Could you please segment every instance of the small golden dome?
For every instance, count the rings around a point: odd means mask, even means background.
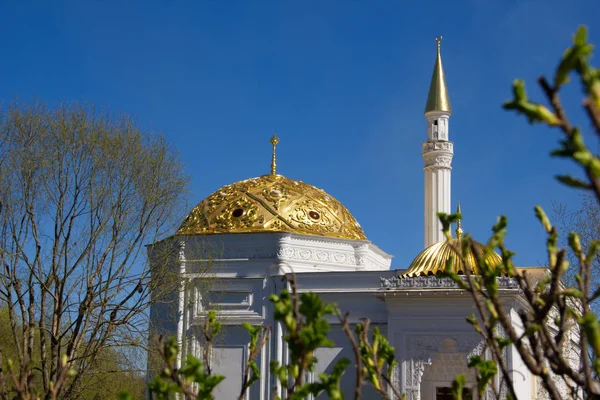
[[[454,258],[451,267],[454,272],[460,274],[464,274],[466,267],[461,263],[460,253],[462,237],[458,237],[452,239],[439,242],[428,247],[419,254],[412,262],[403,276],[408,277],[435,275],[439,272],[445,271],[447,262],[454,253]],[[477,274],[478,270],[476,260],[472,249],[470,249],[465,260],[470,269],[473,274]],[[494,251],[486,260],[487,265],[497,265],[502,262],[502,258]],[[475,252],[480,256],[484,254],[485,245],[475,241]]]
[[[271,174],[241,181],[225,186],[213,193],[196,206],[186,218],[176,234],[182,235],[262,232],[292,232],[366,241],[366,236],[357,221],[341,203],[320,189],[300,181],[292,180],[280,175]]]

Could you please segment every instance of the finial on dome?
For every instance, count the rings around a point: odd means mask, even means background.
[[[272,144],[273,148],[272,152],[271,171],[271,175],[276,175],[276,166],[277,168],[276,161],[276,146],[277,146],[279,142],[279,138],[277,137],[276,133],[274,133],[270,140],[271,145]]]
[[[459,218],[457,221],[455,233],[457,238],[459,239],[462,237],[463,231],[461,225],[461,221],[462,217],[460,203],[458,203],[457,210],[457,214],[459,214]]]

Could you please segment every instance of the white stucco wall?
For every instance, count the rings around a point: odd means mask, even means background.
[[[183,291],[170,293],[166,303],[152,305],[151,317],[155,327],[163,333],[177,334],[186,352],[201,356],[203,322],[208,309],[215,309],[224,327],[222,334],[214,343],[213,364],[215,372],[227,376],[215,395],[218,400],[238,397],[242,377],[242,368],[248,357],[248,334],[240,327],[243,322],[272,326],[272,338],[257,360],[262,376],[246,395],[246,399],[270,399],[275,391],[281,390],[269,370],[270,361],[274,359],[285,364],[288,354],[282,339],[284,332],[274,320],[269,296],[282,290],[287,285],[282,276],[295,271],[298,290],[316,292],[327,302],[337,303],[343,313],[350,312],[352,325],[364,316],[370,319],[372,326],[378,326],[395,348],[399,365],[392,373],[393,381],[409,400],[433,399],[436,386],[448,387],[458,373],[467,373],[469,386],[474,385],[473,374],[465,368],[469,356],[481,353],[482,340],[464,318],[475,311],[472,300],[469,295],[432,277],[413,278],[399,285],[396,271],[388,271],[391,257],[367,242],[334,240],[286,234],[228,235],[188,238],[168,267],[181,273]],[[336,343],[333,348],[319,349],[316,355],[319,361],[317,369],[308,379],[318,379],[318,372],[328,372],[341,357],[354,358],[350,345],[336,317],[331,317],[331,337]],[[518,384],[519,398],[533,398],[532,381],[517,355],[511,349],[506,358]],[[353,398],[355,372],[353,364],[342,377],[346,398]],[[509,308],[519,303],[513,301],[518,292],[507,290],[505,294]],[[375,400],[378,396],[370,386],[364,386],[363,397]]]

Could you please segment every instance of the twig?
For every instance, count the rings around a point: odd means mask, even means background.
[[[343,329],[350,342],[355,356],[356,366],[356,373],[355,396],[355,400],[361,400],[361,390],[365,375],[363,368],[363,366],[360,347],[350,329],[349,324],[349,312],[346,312],[343,318],[339,314],[338,317]]]

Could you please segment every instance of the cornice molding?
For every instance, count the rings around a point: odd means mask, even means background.
[[[345,269],[374,270],[389,270],[392,257],[368,241],[323,237],[314,235],[286,234],[276,233],[272,235],[264,234],[236,234],[226,235],[206,241],[207,251],[202,251],[203,242],[193,238],[181,242],[179,260],[186,263],[204,262],[209,260],[190,256],[195,253],[202,255],[213,247],[217,253],[210,261],[222,263],[226,263],[230,260],[244,261],[275,260],[291,264],[305,264],[311,267],[323,267],[335,271],[337,266]]]

